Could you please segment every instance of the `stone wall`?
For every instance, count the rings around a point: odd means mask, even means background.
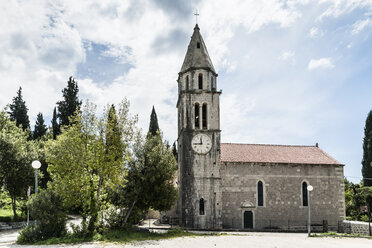
[[[221,169],[222,215],[223,228],[244,229],[244,211],[251,211],[253,214],[253,229],[296,229],[307,225],[308,207],[303,205],[302,200],[302,183],[305,182],[312,185],[314,189],[311,194],[311,225],[320,227],[325,219],[328,223],[330,230],[337,230],[338,222],[345,219],[345,213],[343,167],[339,165],[314,165],[292,164],[256,163],[231,163],[221,162]],[[263,206],[257,206],[257,185],[258,181],[262,181],[264,186],[263,188],[264,202]]]
[[[342,221],[341,224],[339,232],[343,233],[354,234],[360,234],[365,236],[370,235],[369,230],[369,224],[365,222],[353,221]]]

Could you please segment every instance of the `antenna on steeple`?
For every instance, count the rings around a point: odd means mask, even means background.
[[[198,19],[199,14],[197,8],[194,14],[196,18],[196,24],[198,24],[197,17]]]

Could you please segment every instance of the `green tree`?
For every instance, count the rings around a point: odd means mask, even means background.
[[[15,122],[11,121],[4,112],[0,112],[0,184],[5,186],[5,188],[9,193],[11,200],[13,210],[14,218],[17,219],[16,206],[16,200],[20,198],[25,198],[28,186],[33,184],[33,170],[30,163],[36,158],[36,148],[33,141],[28,141],[28,131],[23,131],[21,127],[17,127]]]
[[[363,149],[362,172],[364,185],[365,186],[372,186],[372,111],[370,111],[367,117],[364,130]]]
[[[52,126],[53,138],[55,141],[56,137],[60,134],[60,126],[57,119],[57,113],[56,108],[55,106],[53,113],[52,121],[50,122],[52,122]]]
[[[177,169],[177,164],[174,156],[166,141],[163,141],[159,129],[153,136],[151,122],[156,123],[156,115],[153,107],[150,123],[150,128],[145,140],[138,136],[136,140],[136,144],[133,148],[134,154],[134,159],[129,162],[125,188],[119,187],[113,196],[114,204],[126,207],[128,209],[122,221],[122,226],[125,225],[133,212],[144,212],[151,208],[161,211],[170,209],[174,203],[177,195],[177,191],[173,183],[175,174]]]
[[[98,212],[102,209],[103,205],[101,198],[102,191],[119,183],[120,176],[123,172],[123,166],[128,157],[129,152],[125,150],[129,146],[125,144],[131,141],[131,136],[138,118],[129,115],[129,102],[123,101],[119,107],[118,117],[116,114],[114,108],[111,108],[104,118],[97,118],[95,111],[95,105],[88,103],[84,106],[83,110],[72,117],[73,123],[69,128],[63,129],[57,140],[51,140],[47,146],[47,160],[49,164],[49,170],[52,180],[51,187],[62,197],[64,205],[68,208],[76,208],[83,209],[81,213],[85,219],[89,217],[88,229],[90,234],[95,228],[98,216]]]
[[[79,100],[78,95],[79,90],[78,88],[78,84],[71,75],[67,83],[67,87],[62,90],[64,100],[62,101],[57,102],[58,108],[58,116],[60,120],[60,124],[65,126],[69,126],[70,122],[69,118],[74,115],[75,115],[76,111],[80,109],[82,102]]]
[[[11,121],[15,121],[17,126],[22,126],[22,129],[25,130],[30,128],[30,124],[28,114],[27,115],[28,109],[26,103],[23,99],[22,92],[22,88],[20,87],[17,93],[17,96],[13,98],[13,100],[11,104],[10,105],[10,110],[9,112]]]
[[[176,144],[176,142],[173,143],[172,152],[176,160],[177,162],[178,160],[178,154]]]
[[[34,129],[33,135],[33,139],[36,140],[40,139],[42,137],[46,134],[47,130],[47,128],[45,124],[44,123],[44,119],[42,113],[38,113]]]
[[[150,118],[149,133],[149,134],[154,135],[155,135],[160,131],[157,117],[157,114],[156,114],[154,106],[153,106]]]

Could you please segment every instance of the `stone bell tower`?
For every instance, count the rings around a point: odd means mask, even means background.
[[[220,118],[219,97],[222,91],[217,91],[217,76],[199,29],[198,24],[196,24],[181,70],[178,77],[178,99],[177,103],[178,113],[178,143],[179,189],[178,210],[180,218],[181,226],[190,228],[211,229],[218,229],[222,227],[222,205],[221,180],[219,172],[220,164]]]

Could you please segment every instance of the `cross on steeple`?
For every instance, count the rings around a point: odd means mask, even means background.
[[[196,24],[198,24],[197,19],[199,15],[197,8],[196,11],[194,14],[196,18]]]

